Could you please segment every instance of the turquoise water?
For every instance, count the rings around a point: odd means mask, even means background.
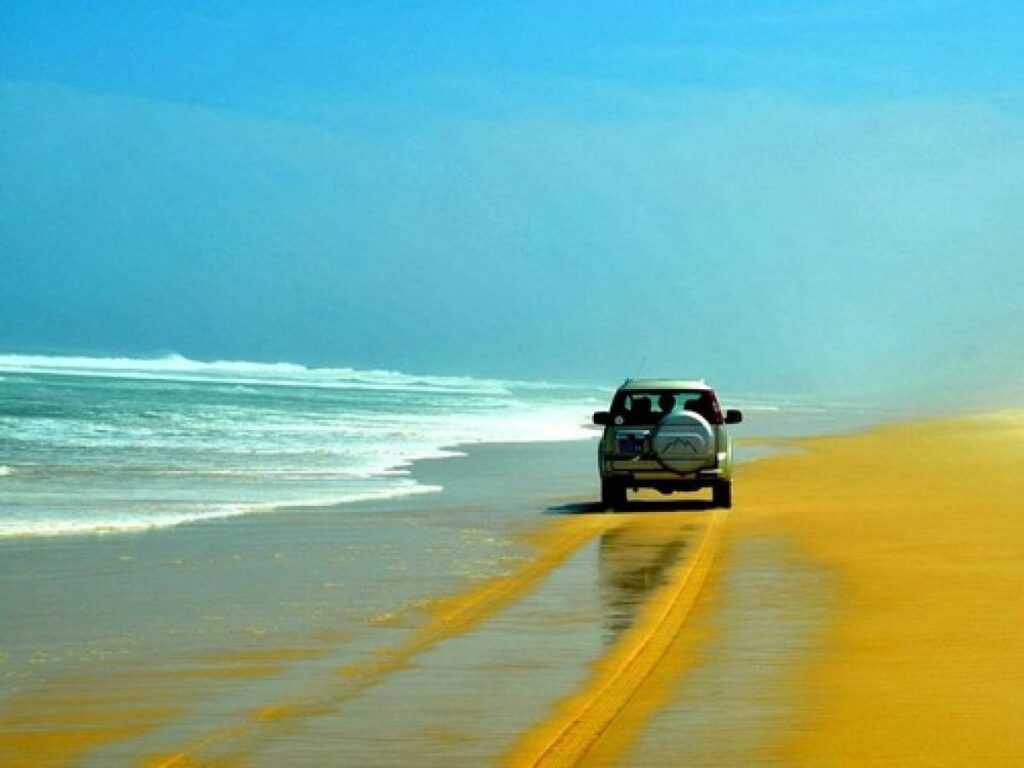
[[[607,399],[606,392],[586,388],[467,378],[412,376],[393,372],[306,368],[298,365],[233,362],[202,363],[175,356],[157,360],[66,358],[0,355],[0,536],[129,531],[297,505],[324,505],[438,490],[412,481],[406,470],[412,460],[457,455],[454,446],[484,441],[507,442],[583,439],[594,434],[586,427],[590,413]]]

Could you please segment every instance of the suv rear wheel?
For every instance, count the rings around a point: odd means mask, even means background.
[[[626,486],[617,481],[609,479],[604,479],[601,483],[601,501],[606,506],[615,507],[624,505],[626,501]]]
[[[731,481],[716,481],[712,489],[712,502],[715,507],[727,508],[731,508],[732,504],[732,485]]]

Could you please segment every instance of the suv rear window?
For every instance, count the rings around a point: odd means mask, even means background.
[[[652,426],[669,413],[676,413],[684,411],[696,412],[713,424],[721,424],[722,420],[720,408],[715,394],[708,390],[653,390],[649,391],[617,391],[611,406],[611,415],[616,424],[635,426]]]

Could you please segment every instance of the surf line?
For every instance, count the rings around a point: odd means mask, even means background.
[[[579,765],[652,675],[682,631],[707,579],[719,547],[724,512],[713,512],[696,552],[680,565],[670,584],[651,606],[651,610],[598,665],[596,673],[585,688],[564,700],[553,717],[542,722],[524,736],[504,760],[509,768],[551,768]]]
[[[297,694],[288,699],[250,711],[246,720],[207,734],[182,749],[152,758],[146,762],[147,768],[172,768],[192,765],[204,757],[242,759],[259,742],[282,734],[289,725],[296,725],[305,719],[330,713],[384,680],[388,675],[406,668],[412,659],[446,640],[466,632],[474,626],[524,597],[538,586],[541,580],[597,535],[625,525],[628,521],[625,515],[580,515],[538,532],[532,537],[538,555],[510,573],[490,579],[461,593],[431,601],[426,611],[429,620],[404,641],[392,647],[378,650],[362,662],[337,668],[335,679],[320,689]]]

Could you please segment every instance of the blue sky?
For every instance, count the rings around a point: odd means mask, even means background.
[[[701,374],[734,391],[941,397],[965,387],[1009,394],[1024,371],[1024,347],[1014,337],[1024,318],[1024,11],[1019,3],[900,2],[458,3],[7,3],[0,10],[0,342],[4,350],[185,355],[607,382],[635,372]]]

